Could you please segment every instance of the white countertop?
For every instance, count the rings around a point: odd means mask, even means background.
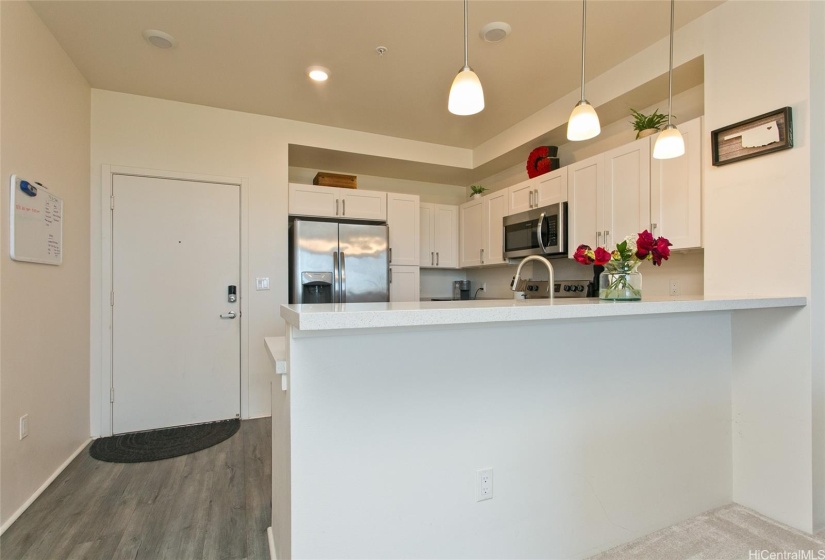
[[[799,307],[807,305],[807,298],[803,296],[775,297],[699,297],[653,297],[635,302],[612,302],[595,299],[557,299],[552,301],[544,299],[518,301],[513,299],[423,302],[281,305],[281,316],[285,321],[301,331],[330,331],[348,329],[381,328],[438,325],[454,325],[482,323],[609,317],[679,313],[725,311],[787,307]]]

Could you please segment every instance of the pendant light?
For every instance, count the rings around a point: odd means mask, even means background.
[[[675,125],[671,124],[672,112],[672,92],[673,58],[674,14],[675,0],[671,0],[670,35],[669,83],[668,112],[668,123],[664,130],[659,134],[654,146],[653,155],[653,159],[669,159],[682,156],[685,152],[685,148],[684,141],[681,134]]]
[[[478,113],[484,109],[484,96],[482,87],[478,77],[468,64],[468,0],[464,0],[464,64],[452,84],[449,96],[448,109],[451,113],[464,116]]]
[[[567,135],[568,140],[575,141],[587,140],[597,136],[600,132],[600,124],[598,116],[594,108],[585,98],[585,56],[586,34],[586,0],[583,0],[582,25],[582,47],[581,98],[572,112],[568,122]]]

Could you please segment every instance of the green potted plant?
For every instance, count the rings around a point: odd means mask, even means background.
[[[474,199],[480,198],[483,193],[487,190],[486,188],[480,185],[471,185],[471,192],[472,190],[471,198]]]
[[[636,138],[638,139],[657,133],[661,128],[667,121],[667,116],[658,112],[658,108],[650,115],[645,115],[631,108],[630,110],[633,118],[633,127],[637,132]]]

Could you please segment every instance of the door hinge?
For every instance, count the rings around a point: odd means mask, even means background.
[[[115,206],[114,197],[114,195],[111,195],[110,198],[110,209],[112,209],[113,210]]]
[[[114,293],[112,290],[110,293],[110,306],[114,307]]]
[[[110,403],[113,403],[115,399],[115,392],[114,387],[111,387],[110,390]]]

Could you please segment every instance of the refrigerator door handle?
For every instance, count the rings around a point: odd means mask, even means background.
[[[345,253],[342,251],[340,254],[341,263],[340,264],[341,290],[341,303],[346,303],[347,296],[346,279],[346,268]]]
[[[332,298],[332,303],[338,303],[340,298],[338,290],[339,288],[339,272],[338,253],[336,250],[333,254],[333,275]]]

